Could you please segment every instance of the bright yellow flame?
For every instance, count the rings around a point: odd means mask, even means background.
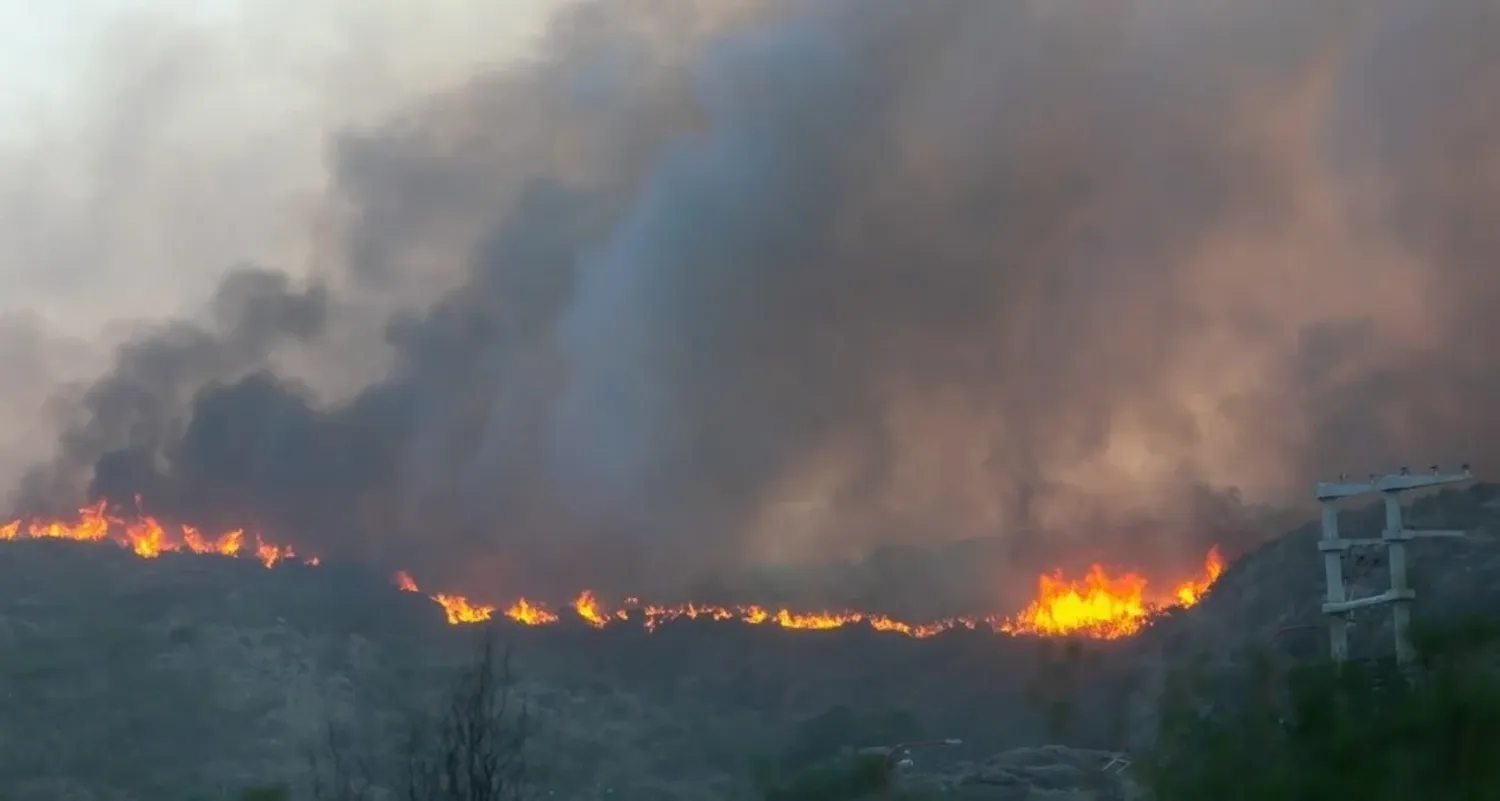
[[[1217,548],[1209,551],[1201,574],[1175,585],[1169,592],[1153,594],[1145,578],[1134,572],[1112,574],[1100,565],[1093,565],[1081,579],[1068,580],[1059,571],[1039,576],[1036,598],[1016,615],[965,616],[918,623],[857,611],[800,611],[754,605],[730,606],[691,602],[673,605],[643,605],[635,598],[626,598],[623,606],[610,611],[590,589],[580,592],[570,604],[577,617],[596,629],[636,619],[649,632],[670,621],[703,619],[804,630],[828,630],[856,624],[918,638],[930,637],[955,628],[1037,636],[1075,635],[1104,638],[1121,637],[1136,633],[1158,612],[1170,606],[1190,606],[1199,602],[1222,573],[1225,565]],[[298,558],[294,549],[253,535],[248,548],[245,531],[233,530],[211,539],[192,526],[168,526],[145,514],[128,520],[108,516],[104,502],[80,509],[76,520],[18,520],[0,525],[0,540],[54,539],[93,543],[110,542],[144,559],[175,552],[253,558],[269,568]],[[492,620],[499,607],[448,592],[428,595],[454,626]],[[504,618],[530,627],[559,623],[560,616],[539,602],[521,597],[503,609]],[[391,580],[402,592],[422,592],[407,571],[397,571]],[[319,565],[317,556],[301,559],[304,565]]]
[[[1155,597],[1150,596],[1148,581],[1138,574],[1129,572],[1112,576],[1100,565],[1092,565],[1082,580],[1068,581],[1057,572],[1039,577],[1037,598],[1017,615],[1001,624],[1002,631],[1015,634],[1054,635],[1078,634],[1107,639],[1128,636],[1137,632],[1157,613],[1171,606],[1190,606],[1197,603],[1222,573],[1223,565],[1218,550],[1214,547],[1206,556],[1203,574],[1179,584],[1171,592]]]

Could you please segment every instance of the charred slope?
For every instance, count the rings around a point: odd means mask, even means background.
[[[469,664],[476,629],[446,626],[437,607],[421,597],[399,592],[382,576],[338,566],[261,568],[252,562],[180,554],[144,561],[116,549],[62,541],[6,542],[0,554],[0,797],[8,800],[213,798],[256,783],[305,780],[308,755],[325,748],[333,725],[347,755],[381,755],[402,737],[412,709],[430,707],[453,674]],[[590,798],[610,787],[644,787],[662,799],[712,790],[728,776],[742,776],[743,756],[724,744],[735,733],[685,705],[664,708],[600,676],[586,682],[548,674],[537,643],[518,638],[517,676],[539,725],[534,754],[539,771],[565,764],[549,781],[574,797]]]
[[[55,541],[9,543],[0,562],[0,640],[6,657],[0,662],[0,796],[8,798],[145,798],[238,786],[284,775],[302,744],[314,742],[327,721],[350,721],[401,689],[407,673],[379,643],[381,620],[403,629],[423,612],[393,597],[383,602],[356,578],[333,570],[320,578],[328,589],[314,588],[301,569],[266,571],[236,561],[169,557],[144,562],[114,549]]]
[[[1257,669],[1284,668],[1328,659],[1328,642],[1321,610],[1325,589],[1322,565],[1317,551],[1318,523],[1310,522],[1233,562],[1199,605],[1160,619],[1130,642],[1122,657],[1106,671],[1116,685],[1131,688],[1119,711],[1127,720],[1128,745],[1140,746],[1153,738],[1163,694],[1171,691],[1172,675],[1190,671],[1196,676],[1203,703],[1228,704],[1251,697]],[[1482,483],[1420,497],[1407,508],[1405,518],[1412,527],[1467,530],[1469,538],[1419,540],[1408,549],[1409,579],[1418,592],[1412,615],[1416,628],[1436,629],[1474,617],[1500,618],[1500,486]],[[1357,659],[1386,660],[1393,650],[1389,610],[1378,607],[1356,612],[1352,619],[1351,654]],[[1352,598],[1377,594],[1389,588],[1388,566],[1380,549],[1352,553],[1345,561],[1346,584]],[[1341,513],[1341,532],[1351,537],[1377,537],[1383,525],[1383,510],[1376,504]]]
[[[830,631],[801,631],[737,624],[683,621],[650,633],[635,629],[549,628],[518,633],[527,650],[554,659],[553,676],[590,674],[667,705],[688,703],[708,709],[716,718],[740,720],[747,735],[758,730],[774,741],[794,736],[799,725],[841,706],[867,715],[898,714],[912,721],[904,736],[961,737],[974,755],[1049,739],[1047,694],[1060,684],[1055,673],[1066,647],[1056,641],[1011,638],[990,633],[960,630],[921,640],[856,626]],[[1096,643],[1079,650],[1085,664],[1096,664],[1124,646],[1118,643]],[[855,731],[847,745],[879,745],[862,739],[875,734]]]
[[[1318,654],[1317,612],[1322,583],[1309,525],[1236,561],[1201,605],[1161,620],[1136,639],[1110,643],[1058,643],[960,631],[921,641],[861,628],[814,632],[714,623],[677,623],[652,633],[626,627],[594,630],[579,623],[532,629],[503,624],[502,636],[514,646],[523,685],[544,725],[537,741],[539,766],[570,766],[549,779],[575,797],[733,798],[747,792],[747,762],[756,754],[868,744],[911,735],[964,738],[966,746],[950,756],[979,763],[998,750],[1050,741],[1112,749],[1149,734],[1164,672],[1207,656],[1231,675],[1241,674],[1246,652],[1268,645],[1286,659]],[[302,776],[308,751],[324,744],[330,722],[380,746],[468,655],[474,630],[446,626],[428,600],[395,590],[382,575],[336,566],[263,569],[251,562],[179,555],[144,561],[110,548],[47,541],[6,543],[0,566],[0,796],[7,798],[153,798]],[[1412,554],[1422,620],[1500,607],[1500,544],[1487,536],[1500,522],[1496,488],[1483,485],[1423,499],[1410,512],[1415,524],[1476,529],[1471,541],[1422,543]],[[1374,653],[1389,642],[1382,618],[1372,615],[1356,622],[1356,647]],[[1350,569],[1358,593],[1380,591],[1381,564]],[[1373,512],[1357,511],[1344,524],[1351,529],[1379,527]]]
[[[1118,642],[1025,640],[961,631],[918,642],[854,627],[836,632],[776,632],[747,627],[685,626],[650,635],[621,631],[589,640],[622,681],[654,697],[694,696],[729,710],[753,711],[756,721],[781,731],[831,705],[910,712],[926,735],[963,737],[970,745],[968,757],[979,758],[1001,749],[1054,741],[1113,750],[1141,744],[1154,730],[1154,716],[1169,673],[1203,667],[1216,675],[1232,693],[1255,660],[1265,656],[1283,665],[1327,656],[1320,609],[1324,588],[1316,522],[1308,522],[1235,560],[1201,604],[1163,616],[1136,638]],[[1475,614],[1500,613],[1500,485],[1479,484],[1417,498],[1406,517],[1416,527],[1466,529],[1473,535],[1465,540],[1422,540],[1410,548],[1410,575],[1419,595],[1413,615],[1419,624],[1433,625]],[[1389,586],[1384,553],[1373,550],[1349,557],[1345,579],[1355,596],[1378,594]],[[1376,608],[1354,616],[1353,641],[1356,656],[1373,657],[1390,652],[1389,613]],[[1340,525],[1351,536],[1378,537],[1383,511],[1376,505],[1347,510]],[[649,647],[632,645],[649,636]]]
[[[7,542],[0,554],[0,639],[6,650],[0,675],[0,798],[153,798],[302,777],[308,752],[324,746],[330,724],[364,739],[347,747],[376,749],[399,732],[409,708],[430,701],[435,688],[467,659],[475,630],[444,625],[439,609],[422,597],[397,591],[384,576],[336,565],[263,569],[251,561],[176,554],[144,561],[116,549],[62,541]],[[819,632],[707,623],[678,623],[652,633],[626,628],[599,630],[567,623],[535,630],[501,623],[501,636],[515,648],[522,683],[543,723],[538,745],[540,765],[571,765],[552,779],[577,797],[735,797],[748,791],[749,762],[758,754],[870,744],[917,734],[964,737],[972,750],[952,756],[979,758],[997,748],[1044,740],[1044,715],[1033,698],[1050,644],[961,631],[923,641],[861,628]],[[893,728],[866,725],[883,714]]]
[[[1172,661],[1194,654],[1228,655],[1249,645],[1259,645],[1293,658],[1310,658],[1326,653],[1326,637],[1321,631],[1324,582],[1322,563],[1317,553],[1318,524],[1312,521],[1246,555],[1228,568],[1205,599],[1196,607],[1158,622],[1136,641],[1137,648],[1161,649]],[[1418,540],[1409,547],[1409,577],[1418,594],[1413,610],[1414,621],[1431,623],[1500,610],[1500,500],[1500,485],[1478,483],[1465,489],[1435,493],[1414,501],[1404,515],[1412,527],[1467,530],[1469,538]],[[1388,569],[1382,549],[1355,551],[1346,560],[1346,583],[1353,597],[1377,594],[1389,588]],[[1390,650],[1389,612],[1378,608],[1355,613],[1351,644],[1357,655],[1375,655]],[[1382,509],[1373,504],[1341,514],[1341,532],[1351,537],[1378,537],[1383,524]]]

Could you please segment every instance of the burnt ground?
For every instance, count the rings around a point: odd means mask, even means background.
[[[981,763],[1000,750],[1059,742],[1114,751],[1148,738],[1156,699],[1171,668],[1207,662],[1230,673],[1255,649],[1289,660],[1317,656],[1324,647],[1317,625],[1322,577],[1309,525],[1235,561],[1201,605],[1163,619],[1135,639],[1109,643],[1068,643],[959,631],[921,641],[859,628],[814,633],[719,623],[677,623],[652,634],[627,628],[596,631],[578,624],[531,630],[503,623],[495,629],[514,650],[520,682],[542,724],[536,739],[538,770],[559,794],[572,798],[747,798],[749,766],[758,755],[880,742],[916,735],[965,739],[949,757]],[[113,549],[62,542],[21,542],[0,548],[0,798],[137,799],[219,797],[253,783],[304,778],[308,755],[326,748],[331,726],[344,750],[375,753],[402,731],[409,709],[426,704],[471,654],[476,630],[446,626],[430,601],[394,590],[382,575],[352,567],[262,569],[248,562],[173,555],[145,562]],[[1425,498],[1411,509],[1413,525],[1472,528],[1469,540],[1423,542],[1412,549],[1419,621],[1500,608],[1500,560],[1494,487],[1481,486]],[[1383,619],[1374,612],[1355,621],[1355,647],[1370,654],[1390,646]],[[1372,557],[1349,571],[1359,595],[1382,590],[1384,564]],[[1379,530],[1378,516],[1356,511],[1345,522],[1346,530]]]

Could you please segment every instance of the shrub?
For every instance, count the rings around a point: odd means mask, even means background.
[[[316,801],[365,801],[386,796],[378,790],[389,772],[384,763],[396,757],[395,784],[403,801],[525,801],[535,790],[528,757],[535,724],[527,699],[517,691],[508,649],[497,649],[491,628],[481,632],[474,658],[446,690],[438,710],[414,717],[403,742],[376,756],[354,752],[331,723],[325,745],[309,754],[311,794]]]
[[[806,766],[786,776],[774,778],[762,787],[764,801],[854,801],[887,789],[890,779],[883,756],[851,755],[832,758]]]
[[[1234,698],[1183,689],[1169,700],[1156,750],[1137,767],[1159,801],[1316,801],[1357,797],[1363,801],[1500,801],[1500,678],[1488,656],[1496,639],[1493,625],[1468,624],[1419,638],[1420,664],[1402,671],[1388,661],[1303,666],[1278,673],[1261,664],[1254,697]]]
[[[922,734],[921,725],[909,711],[894,709],[859,709],[839,704],[802,721],[794,728],[777,760],[780,769],[793,771],[831,758],[852,748],[885,745],[919,738]]]

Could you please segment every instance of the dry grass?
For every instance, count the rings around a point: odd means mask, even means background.
[[[413,710],[429,706],[469,657],[473,631],[445,626],[431,603],[394,590],[383,578],[325,568],[270,570],[232,561],[184,555],[143,562],[118,551],[64,542],[7,543],[0,569],[0,644],[7,657],[0,661],[0,799],[228,799],[246,786],[281,782],[303,786],[308,752],[326,743],[331,725],[351,750],[380,757],[397,741]],[[569,646],[560,652],[534,640],[518,649],[519,692],[529,699],[537,719],[537,769],[553,787],[565,789],[571,798],[629,798],[620,789],[641,786],[649,776],[651,798],[688,797],[742,781],[745,737],[688,700],[669,704],[622,686]]]
[[[0,799],[218,799],[250,784],[303,780],[306,752],[334,721],[376,751],[469,655],[469,637],[442,624],[433,605],[390,588],[384,577],[333,567],[268,571],[244,563],[179,555],[146,562],[112,550],[60,542],[7,543],[0,574]],[[1317,631],[1295,628],[1317,624],[1321,579],[1310,528],[1283,537],[1233,565],[1201,606],[1159,623],[1137,640],[1066,651],[1056,645],[961,632],[922,642],[861,630],[803,633],[718,625],[671,627],[664,631],[510,630],[522,684],[538,715],[538,770],[568,798],[732,799],[751,796],[747,767],[751,757],[781,749],[796,723],[837,704],[910,711],[927,736],[965,738],[967,767],[933,764],[929,776],[987,770],[989,755],[1044,741],[1115,750],[1150,737],[1156,705],[1173,669],[1195,663],[1219,668],[1229,682],[1244,678],[1247,655],[1260,650],[1289,661],[1326,647]],[[1414,552],[1418,617],[1440,617],[1500,604],[1500,545],[1483,535],[1473,541],[1421,543]],[[1412,514],[1415,524],[1493,529],[1492,489],[1480,488],[1425,500]],[[1355,626],[1357,649],[1389,648],[1385,625],[1373,616]],[[1362,592],[1379,592],[1379,564],[1354,577]],[[975,787],[944,779],[947,790],[972,795]],[[1061,662],[1071,665],[1067,686],[1056,686]]]

